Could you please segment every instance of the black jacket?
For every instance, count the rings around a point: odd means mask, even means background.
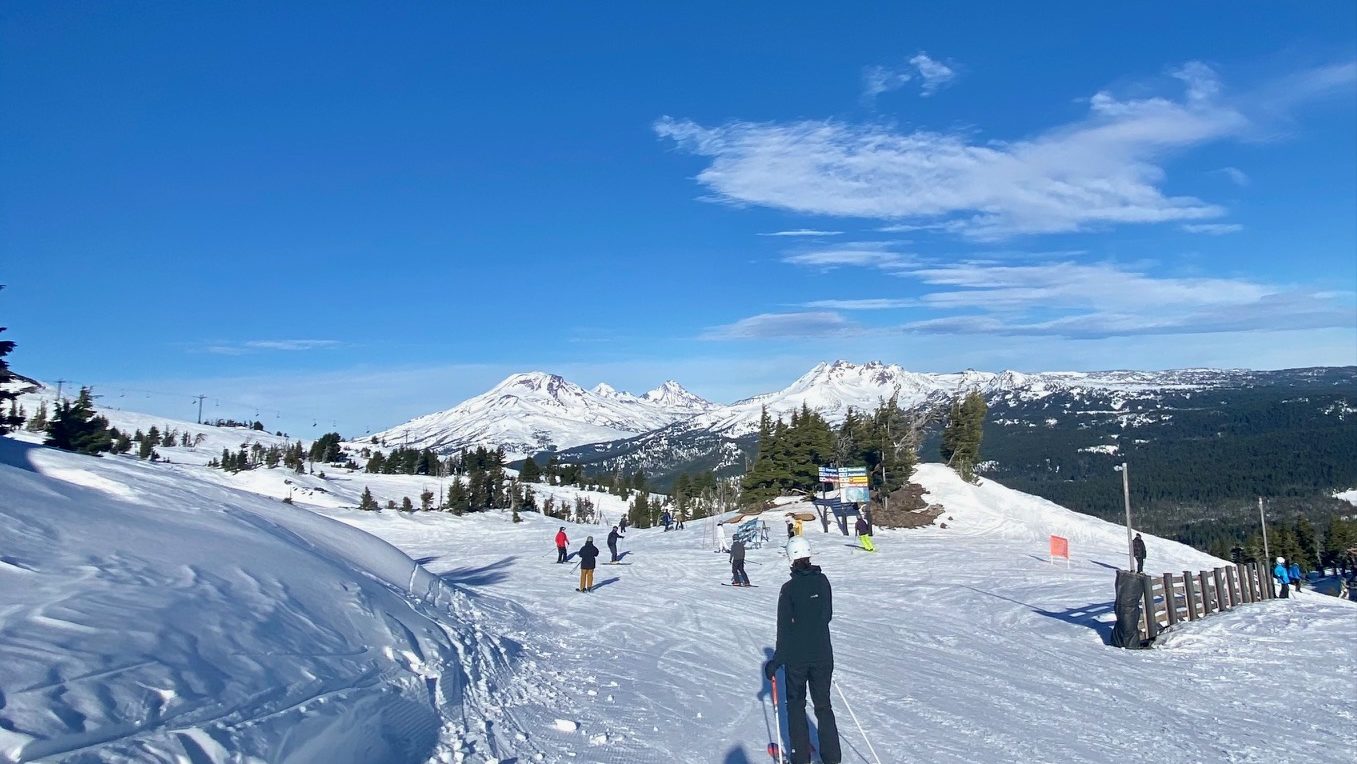
[[[576,553],[580,560],[580,568],[586,570],[595,569],[596,565],[596,559],[599,554],[599,550],[592,542],[588,542],[582,547]]]
[[[611,531],[607,539],[607,545],[610,547],[615,547],[618,539],[623,536],[617,531]]]
[[[1133,556],[1142,559],[1146,557],[1146,548],[1142,538],[1135,538],[1132,545],[1133,549]]]
[[[737,540],[729,546],[729,556],[731,561],[743,561],[745,558],[745,547],[743,541]]]
[[[785,665],[800,665],[823,662],[832,663],[833,655],[828,625],[832,617],[832,595],[830,583],[817,565],[803,569],[793,569],[789,580],[782,586],[779,598],[777,634],[774,662]]]

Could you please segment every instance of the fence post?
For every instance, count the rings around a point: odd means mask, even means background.
[[[1144,609],[1146,617],[1146,635],[1147,639],[1154,639],[1158,634],[1158,625],[1154,607],[1153,586],[1153,578],[1143,574],[1140,578],[1143,586],[1143,593]]]
[[[1247,564],[1248,578],[1248,582],[1253,601],[1260,602],[1265,598],[1257,579],[1257,568],[1256,563],[1251,562]]]
[[[1192,576],[1191,571],[1184,571],[1183,576],[1185,592],[1185,596],[1187,603],[1188,616],[1189,620],[1197,620],[1198,616],[1196,610],[1196,606]]]
[[[1241,563],[1234,564],[1235,574],[1235,579],[1237,583],[1239,592],[1239,599],[1246,604],[1251,602],[1248,593],[1245,589],[1244,569]]]
[[[1207,576],[1206,571],[1200,571],[1197,576],[1201,589],[1204,616],[1211,614],[1213,598],[1211,595],[1210,587]]]
[[[1230,605],[1227,593],[1222,587],[1221,568],[1214,568],[1212,572],[1214,582],[1216,589],[1216,595],[1218,611],[1223,611],[1229,609]]]
[[[1165,590],[1165,600],[1168,625],[1171,626],[1178,624],[1178,619],[1174,578],[1172,574],[1167,572],[1163,574],[1163,583]]]

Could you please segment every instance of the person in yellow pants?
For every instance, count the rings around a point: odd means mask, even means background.
[[[580,559],[580,583],[578,591],[583,592],[592,592],[596,560],[600,552],[592,541],[592,536],[588,536],[584,545],[576,554]]]
[[[871,530],[865,519],[860,515],[855,525],[855,529],[861,546],[867,551],[871,552],[875,551],[871,536]]]

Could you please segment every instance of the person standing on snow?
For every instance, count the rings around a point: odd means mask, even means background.
[[[611,562],[616,563],[620,560],[617,550],[617,541],[624,536],[619,531],[618,525],[613,527],[607,539],[607,545],[611,554]]]
[[[1303,578],[1301,568],[1297,562],[1291,562],[1288,572],[1290,579],[1295,591],[1298,593],[1301,591]]]
[[[1140,533],[1136,533],[1132,544],[1133,554],[1136,561],[1137,568],[1136,573],[1142,573],[1144,561],[1146,557],[1146,547]]]
[[[1290,579],[1289,570],[1285,563],[1284,557],[1276,557],[1276,563],[1273,570],[1274,577],[1280,586],[1279,598],[1289,598],[1289,581]]]
[[[863,516],[859,515],[855,525],[855,530],[858,536],[860,543],[865,550],[871,552],[875,551],[872,539],[871,527]]]
[[[619,522],[618,526],[622,533],[625,533],[628,527],[629,523],[627,515],[623,514]]]
[[[672,521],[671,514],[666,510],[662,515],[661,521],[665,532],[669,532]]]
[[[731,565],[733,586],[752,586],[745,570],[745,547],[743,541],[737,538],[729,548],[729,557]]]
[[[823,764],[840,764],[842,757],[839,737],[830,698],[833,667],[833,653],[828,624],[832,618],[832,595],[830,583],[819,567],[811,564],[809,543],[803,536],[789,539],[786,549],[791,565],[791,577],[782,587],[779,595],[776,645],[773,657],[765,664],[764,671],[770,682],[780,666],[784,669],[792,764],[808,764],[812,760],[806,709],[807,685],[816,717],[819,736],[819,754]]]
[[[580,583],[578,591],[583,592],[590,592],[593,587],[593,580],[596,562],[599,551],[592,541],[592,536],[588,536],[585,543],[577,553],[580,559]]]
[[[784,518],[786,524],[788,537],[790,539],[796,535],[792,517],[787,513]]]
[[[717,523],[716,527],[717,543],[718,547],[717,552],[724,552],[728,551],[728,547],[725,532],[724,523]]]
[[[555,542],[558,553],[558,558],[557,563],[563,563],[567,561],[567,550],[569,541],[565,531],[565,527],[561,525],[555,537]]]

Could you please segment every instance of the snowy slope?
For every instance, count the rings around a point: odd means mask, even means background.
[[[19,760],[76,749],[96,761],[333,761],[762,762],[774,721],[759,667],[774,639],[777,586],[787,573],[775,546],[751,551],[749,571],[758,589],[728,589],[725,557],[711,552],[708,520],[680,532],[631,531],[621,545],[629,565],[599,567],[594,594],[576,593],[577,571],[555,563],[551,538],[560,522],[530,512],[516,525],[502,512],[454,515],[350,510],[365,484],[380,498],[414,495],[436,479],[337,472],[324,479],[277,469],[230,474],[186,463],[150,464],[125,457],[85,458],[0,440],[13,467],[0,466],[0,520],[7,529],[0,562],[0,757]],[[876,554],[864,553],[848,538],[807,525],[815,556],[835,586],[836,677],[884,762],[1345,761],[1356,744],[1357,674],[1356,605],[1315,594],[1254,606],[1175,629],[1152,651],[1128,652],[1106,647],[1114,567],[1125,560],[1125,530],[987,481],[967,485],[939,465],[924,464],[915,477],[946,510],[947,528],[878,532]],[[1181,544],[1147,537],[1151,571],[1200,569],[1218,562]],[[836,694],[847,762],[873,760]],[[1046,562],[1046,538],[1053,532],[1071,539],[1072,568]],[[601,543],[608,525],[567,527],[575,547],[587,533]],[[623,508],[617,497],[599,497],[607,523]],[[578,489],[533,486],[568,500]],[[789,505],[767,513],[775,531]],[[295,508],[276,501],[292,490]]]
[[[622,438],[658,428],[711,406],[671,381],[639,398],[602,384],[590,392],[552,373],[533,372],[511,375],[495,387],[448,410],[426,415],[376,434],[375,438],[388,444],[433,449],[445,453],[478,446],[503,447],[512,459],[538,451]]]
[[[0,562],[0,760],[332,762],[416,761],[461,748],[489,753],[511,743],[515,727],[500,711],[515,701],[508,662],[515,645],[474,628],[475,611],[469,600],[386,543],[307,511],[184,477],[197,468],[154,465],[126,458],[95,458],[63,453],[3,438],[0,443],[0,522],[6,528]],[[485,720],[504,728],[487,734]]]

